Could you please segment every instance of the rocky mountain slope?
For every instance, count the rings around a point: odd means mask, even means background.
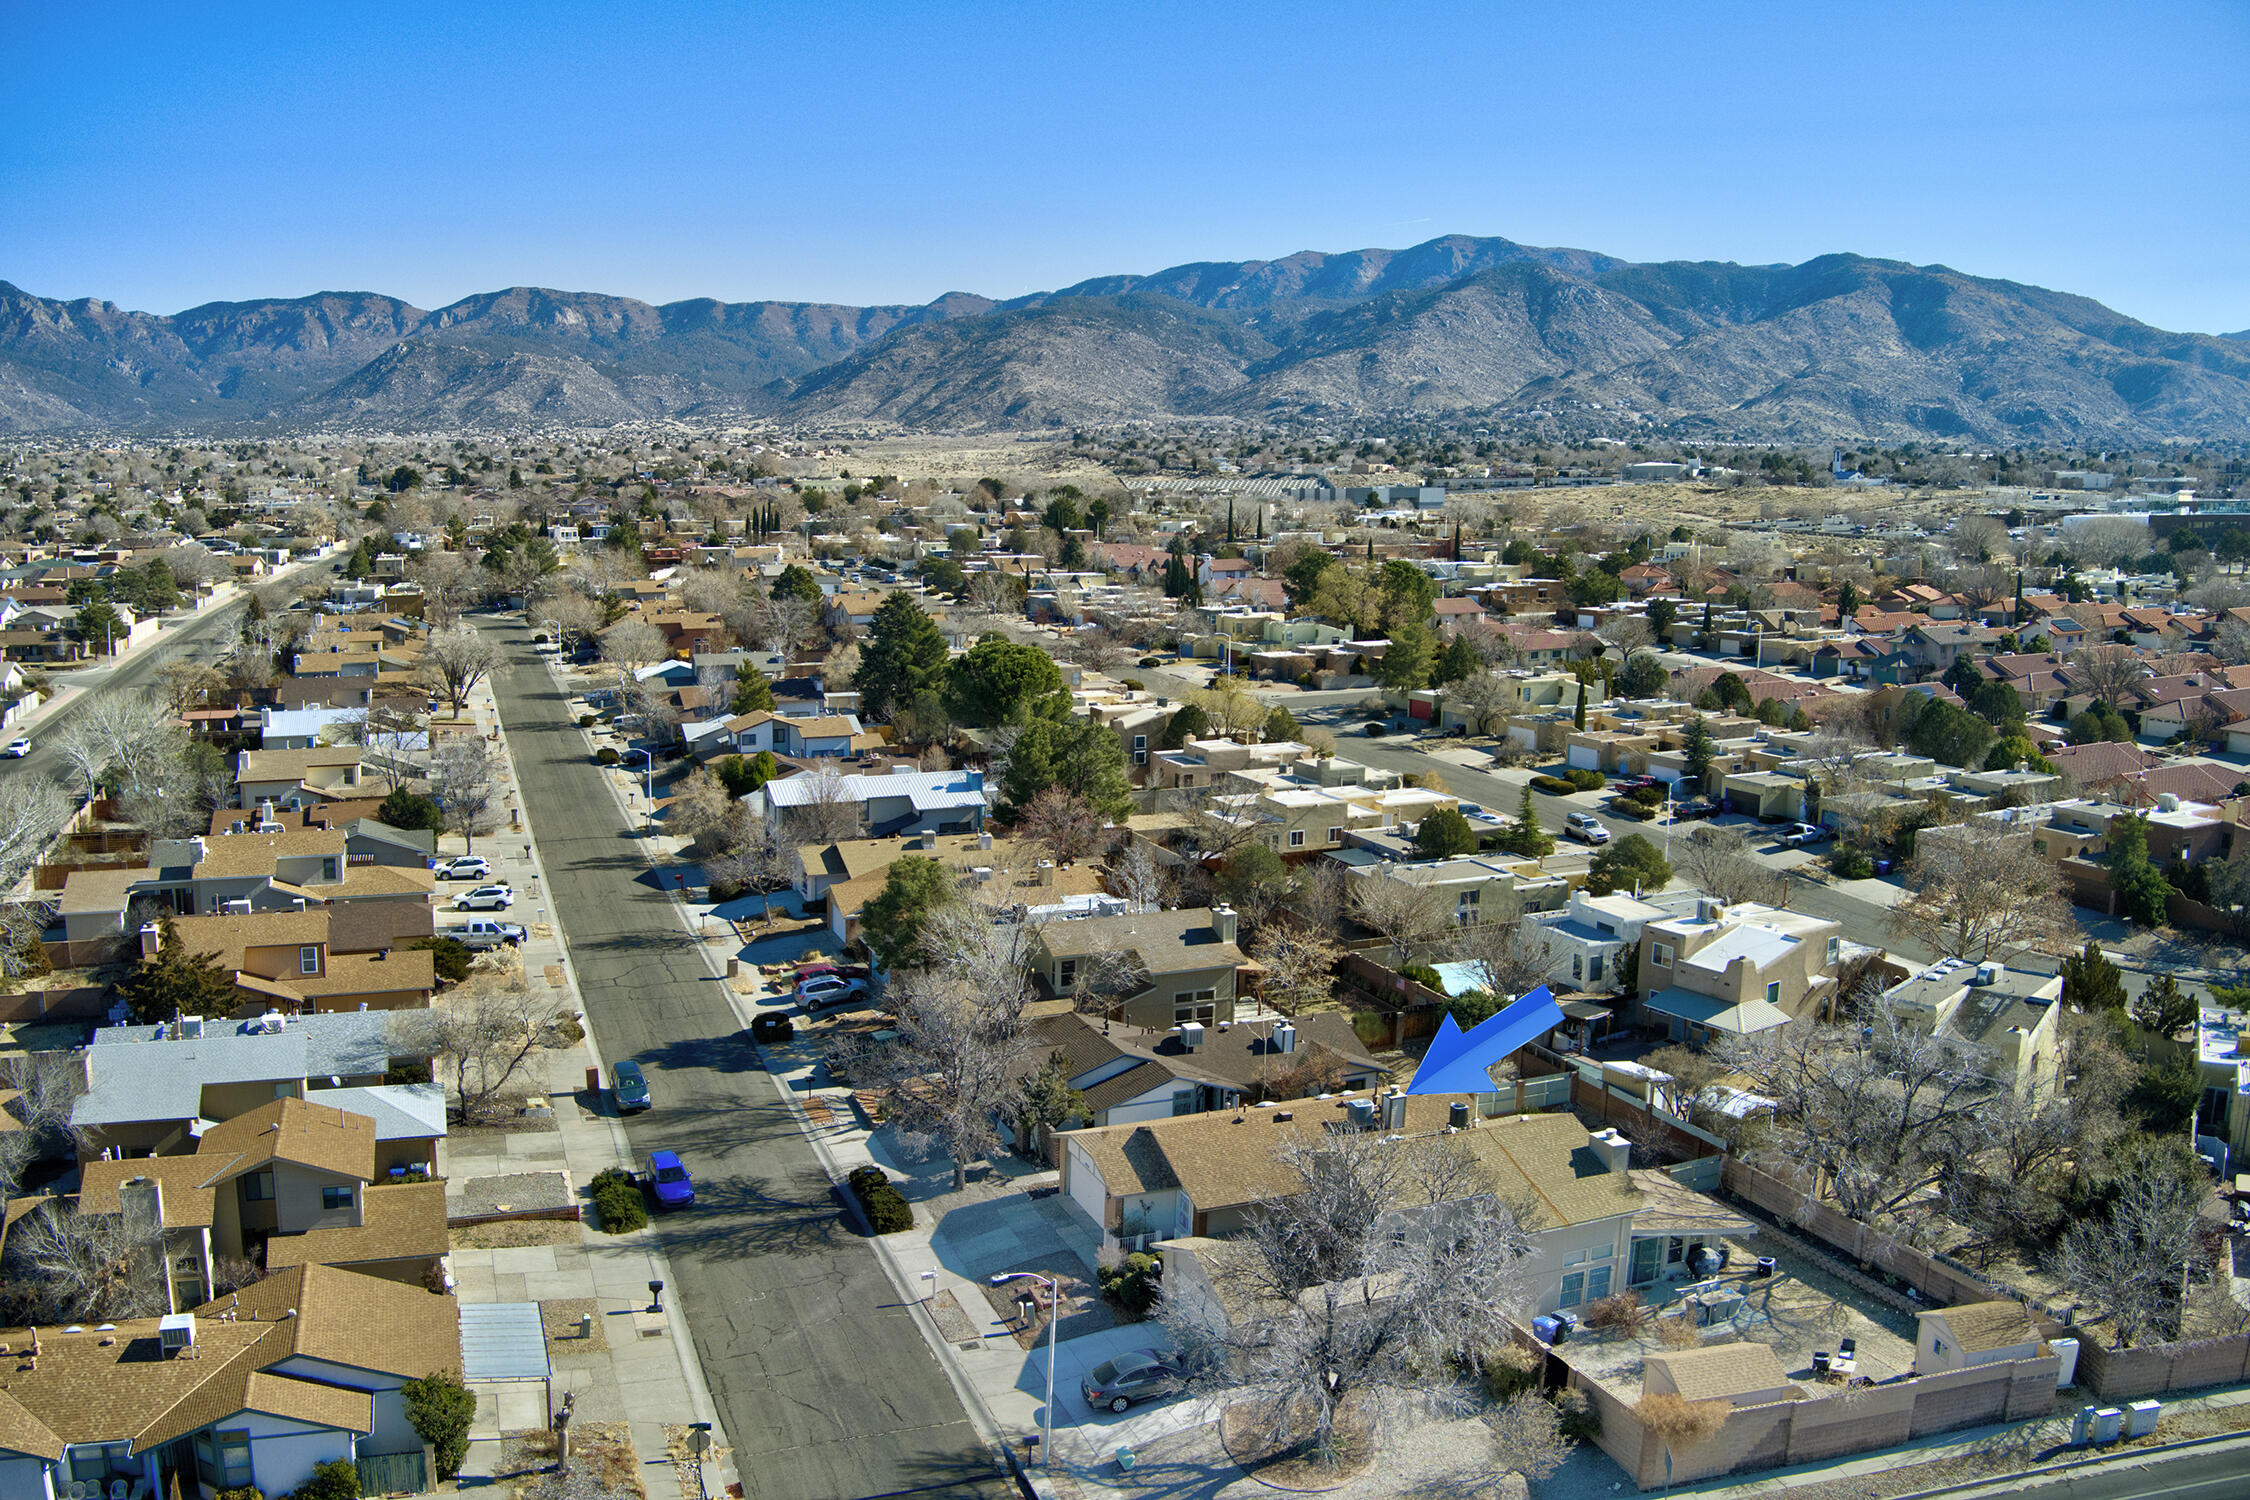
[[[595,294],[512,287],[429,312],[371,293],[205,306],[171,317],[41,299],[0,282],[0,431],[307,425],[403,430],[598,425],[650,417],[755,414],[806,422],[994,431],[1169,416],[1336,417],[1412,411],[1500,417],[1572,401],[1643,414],[1684,431],[1817,442],[1831,437],[2061,443],[2250,437],[2250,338],[2164,333],[2083,298],[1950,271],[1834,254],[1796,266],[1626,262],[1588,252],[1453,235],[1410,248],[1178,266],[1151,275],[1102,278],[1006,303],[957,293],[920,307],[688,301],[661,306]]]

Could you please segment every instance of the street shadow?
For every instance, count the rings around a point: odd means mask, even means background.
[[[764,1065],[746,1034],[738,1032],[730,1035],[701,1038],[678,1039],[637,1053],[638,1061],[669,1071],[701,1069],[724,1075],[765,1072]]]
[[[669,1255],[690,1254],[716,1258],[750,1256],[802,1258],[825,1255],[860,1239],[844,1199],[845,1190],[830,1181],[818,1167],[808,1164],[786,1175],[695,1175],[696,1203],[652,1220],[657,1238]]]

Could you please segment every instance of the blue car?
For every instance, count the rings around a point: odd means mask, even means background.
[[[694,1197],[690,1176],[674,1152],[666,1150],[652,1152],[649,1159],[651,1186],[658,1205],[668,1208],[684,1207],[692,1204]]]

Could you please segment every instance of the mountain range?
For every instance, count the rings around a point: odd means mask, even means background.
[[[1599,406],[1590,426],[1649,419],[1684,434],[1803,441],[1840,438],[2072,445],[2250,437],[2250,332],[2219,337],[2158,331],[2085,298],[1952,271],[1838,253],[1795,265],[1626,261],[1592,252],[1451,235],[1410,248],[1181,265],[1146,276],[1115,275],[1003,302],[959,292],[916,307],[692,300],[658,306],[614,296],[523,287],[476,295],[432,312],[371,292],[205,305],[169,317],[125,310],[102,300],[51,301],[0,281],[0,433],[340,428],[387,431],[491,430],[745,416],[814,425],[965,431],[1026,430],[1166,417],[1332,420],[1407,412],[1495,419]]]

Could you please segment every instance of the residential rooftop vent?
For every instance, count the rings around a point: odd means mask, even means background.
[[[178,1313],[162,1316],[158,1325],[160,1349],[166,1355],[176,1354],[195,1347],[196,1321],[193,1313]]]

